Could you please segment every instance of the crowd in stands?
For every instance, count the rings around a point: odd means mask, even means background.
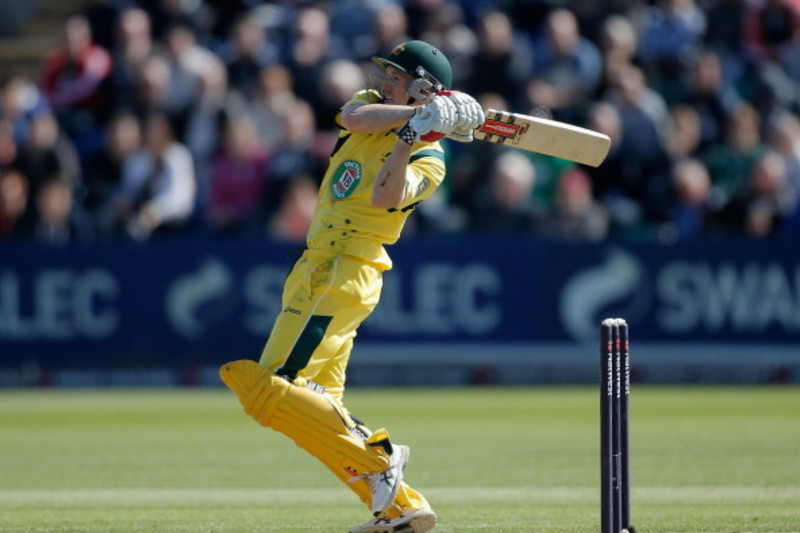
[[[369,57],[387,55],[397,43],[416,37],[442,48],[453,64],[455,88],[471,93],[486,107],[547,116],[609,134],[613,144],[607,161],[596,169],[483,142],[464,144],[447,141],[448,179],[434,197],[421,204],[406,231],[423,234],[518,233],[578,242],[623,237],[674,241],[721,237],[792,238],[800,231],[800,0],[528,0],[353,0],[259,2],[252,0],[87,0],[85,7],[64,22],[62,44],[42,60],[38,80],[6,72],[0,88],[0,241],[27,240],[56,244],[202,233],[227,238],[253,236],[302,242],[315,204],[316,192],[337,134],[336,113],[355,91],[367,87],[377,68]]]

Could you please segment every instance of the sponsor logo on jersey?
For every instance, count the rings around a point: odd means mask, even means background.
[[[358,185],[362,176],[362,169],[359,162],[351,160],[347,160],[342,163],[336,171],[331,186],[331,193],[337,199],[343,199],[349,197]]]

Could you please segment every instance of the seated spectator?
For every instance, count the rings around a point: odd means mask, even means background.
[[[72,185],[68,179],[59,175],[55,175],[39,185],[35,198],[36,212],[33,222],[33,231],[36,241],[43,244],[59,246],[74,242],[89,242],[92,237],[92,225],[90,220],[74,201]]]
[[[750,104],[742,103],[728,119],[726,123],[726,135],[723,143],[714,145],[709,150],[702,159],[708,168],[712,181],[712,200],[716,206],[723,206],[739,190],[743,188],[749,177],[756,162],[764,153],[766,148],[761,136],[760,118],[757,110]]]
[[[758,238],[770,237],[779,234],[786,219],[793,214],[798,204],[798,198],[793,193],[787,179],[786,168],[783,158],[774,151],[767,151],[758,158],[751,171],[746,184],[736,192],[719,214],[718,218],[722,225],[734,234]]]
[[[634,200],[640,208],[638,219],[633,219],[634,226],[622,229],[637,231],[644,230],[653,223],[661,221],[667,216],[669,192],[671,188],[669,175],[670,163],[666,140],[670,134],[671,126],[667,107],[662,97],[647,85],[643,72],[634,66],[622,70],[616,85],[607,96],[608,100],[618,113],[621,126],[620,153],[614,162],[618,166],[609,183],[603,184],[598,180],[594,182],[600,195],[609,199],[620,199],[624,202]],[[611,167],[604,172],[611,172]]]
[[[302,99],[311,105],[316,114],[318,105],[321,100],[321,91],[318,83],[325,67],[330,60],[347,57],[347,53],[338,46],[335,37],[331,34],[329,16],[322,8],[312,5],[300,9],[293,21],[290,35],[287,39],[281,63],[289,69],[293,83],[293,91]]]
[[[559,176],[557,182],[554,203],[541,214],[536,225],[536,233],[545,237],[570,242],[597,242],[607,237],[609,231],[610,221],[606,209],[593,198],[590,178],[586,172],[576,167],[571,167],[562,172]]]
[[[366,61],[375,56],[385,57],[400,43],[411,40],[408,31],[408,21],[404,8],[395,3],[386,3],[376,4],[376,10],[370,32],[359,37],[359,43],[354,50],[356,55],[355,59],[359,61]]]
[[[770,149],[774,150],[780,154],[784,159],[787,171],[787,178],[796,196],[800,199],[800,119],[796,114],[785,112],[780,115],[769,125],[766,139]]]
[[[699,155],[700,151],[702,132],[701,121],[699,113],[692,107],[684,104],[676,104],[671,107],[669,111],[672,124],[672,129],[673,133],[667,140],[667,149],[671,158],[675,161],[690,157],[695,157]]]
[[[238,19],[232,28],[231,33],[220,54],[225,64],[230,87],[245,97],[250,97],[257,88],[261,71],[278,60],[278,52],[266,38],[265,29],[254,16],[247,14]]]
[[[197,187],[192,159],[187,148],[176,140],[171,125],[164,114],[153,114],[146,119],[144,130],[144,147],[125,160],[121,186],[112,204],[118,225],[129,235],[138,240],[148,239],[154,232],[167,233],[185,228],[192,218],[195,204]]]
[[[8,121],[11,126],[11,130],[13,137],[17,143],[23,143],[28,139],[30,131],[30,123],[36,115],[49,110],[48,104],[35,84],[26,78],[18,76],[12,76],[4,81],[0,87],[0,120]]]
[[[701,122],[701,141],[699,149],[704,152],[711,146],[723,142],[725,135],[725,127],[728,117],[733,114],[742,100],[732,86],[726,83],[723,75],[720,57],[714,51],[706,50],[695,55],[688,66],[686,80],[686,85],[679,99],[680,103],[690,106],[696,110]]]
[[[321,90],[321,98],[317,108],[318,112],[316,116],[317,128],[325,132],[338,136],[339,128],[335,120],[343,105],[349,101],[353,94],[364,88],[366,81],[363,70],[355,62],[344,59],[330,61],[322,72],[319,82]]]
[[[489,172],[489,183],[475,191],[471,213],[472,217],[472,229],[477,232],[498,232],[527,233],[533,231],[541,210],[533,202],[533,192],[536,182],[535,168],[529,159],[519,151],[509,150],[503,152],[495,161]]]
[[[71,16],[64,24],[64,44],[46,57],[43,67],[41,85],[42,91],[55,113],[61,126],[74,143],[83,166],[102,148],[102,129],[109,115],[109,98],[107,92],[107,84],[112,68],[112,59],[109,52],[93,42],[89,25],[84,16]]]
[[[246,101],[241,111],[246,113],[255,120],[259,137],[266,143],[267,147],[271,150],[284,141],[285,134],[282,130],[283,113],[292,106],[297,97],[292,90],[293,80],[290,72],[284,65],[276,64],[263,70],[260,75],[258,87],[254,94]]]
[[[793,2],[786,0],[764,0],[760,2],[748,2],[748,10],[745,17],[744,48],[747,57],[756,63],[765,62],[772,62],[784,65],[791,64],[793,60],[792,56],[797,54],[797,42],[800,35],[800,13],[797,6]]]
[[[295,98],[282,113],[280,128],[284,135],[279,144],[272,150],[268,165],[270,175],[276,188],[276,194],[270,197],[280,200],[284,187],[294,175],[303,174],[321,178],[324,174],[327,163],[334,146],[329,136],[325,135],[320,135],[316,128],[315,116],[310,105],[305,101]]]
[[[32,120],[29,139],[20,151],[17,164],[27,177],[31,188],[30,193],[32,198],[38,197],[38,187],[46,181],[57,175],[68,181],[75,192],[81,194],[85,193],[80,165],[76,151],[71,141],[62,133],[54,116],[49,113],[40,113]]]
[[[300,174],[289,178],[280,206],[268,224],[268,232],[271,237],[279,240],[300,243],[304,242],[308,232],[316,205],[318,187],[316,182],[311,176]]]
[[[669,103],[673,103],[680,90],[680,81],[687,67],[686,60],[694,56],[702,40],[706,27],[705,12],[692,0],[658,0],[644,12],[639,50],[639,54],[650,83]]]
[[[522,89],[530,76],[534,61],[532,44],[527,36],[515,30],[513,25],[507,14],[496,9],[485,14],[478,23],[477,30],[478,45],[471,60],[469,73],[464,82],[464,90],[477,97],[483,93],[499,91],[501,96],[514,107],[521,107],[524,111]]]
[[[115,110],[135,110],[136,104],[138,85],[142,71],[148,60],[156,54],[156,44],[153,39],[151,21],[147,12],[140,8],[130,6],[121,12],[117,24],[117,37],[112,51],[113,63],[110,81]]]
[[[208,49],[201,45],[193,28],[185,22],[177,22],[168,28],[165,38],[166,57],[170,67],[169,81],[170,85],[170,120],[175,127],[176,138],[184,144],[192,145],[189,128],[192,116],[197,114],[198,108],[205,110],[209,105],[220,104],[221,95],[227,88],[227,74],[222,60]]]
[[[665,230],[669,233],[663,236],[671,240],[686,240],[698,238],[711,233],[714,213],[710,201],[711,182],[707,169],[698,159],[690,158],[685,158],[678,161],[673,168],[671,176],[674,192],[675,203]]]
[[[92,164],[85,177],[86,195],[81,203],[95,218],[97,236],[108,236],[113,234],[115,221],[112,206],[112,202],[122,183],[125,162],[135,154],[142,149],[142,128],[139,120],[133,113],[122,111],[112,118],[105,133],[105,143],[103,152]]]
[[[629,17],[618,15],[609,15],[603,22],[600,28],[600,33],[598,41],[603,63],[601,80],[595,92],[595,97],[602,97],[616,81],[625,69],[635,65],[637,61],[638,37],[633,23]]]
[[[18,162],[19,158],[20,147],[18,142],[15,138],[12,123],[8,120],[4,119],[0,119],[0,171],[16,166]]]
[[[267,153],[258,137],[252,120],[245,116],[230,117],[224,133],[223,149],[213,158],[210,173],[210,178],[205,208],[206,222],[213,234],[240,234],[258,232],[263,234],[263,227],[267,217],[266,210],[269,185],[267,170]]]
[[[534,67],[531,79],[526,86],[527,100],[531,108],[541,106],[552,110],[554,118],[572,123],[580,123],[590,102],[591,95],[595,92],[601,80],[602,68],[602,58],[598,47],[581,35],[575,16],[568,9],[558,8],[548,14],[542,36],[534,42]]]
[[[13,240],[27,238],[30,232],[29,220],[26,216],[28,212],[29,196],[29,189],[26,177],[19,170],[0,170],[0,240]]]

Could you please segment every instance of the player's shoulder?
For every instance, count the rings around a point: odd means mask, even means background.
[[[350,100],[343,107],[354,105],[365,105],[369,104],[380,103],[382,99],[379,93],[373,89],[364,89],[355,93]]]

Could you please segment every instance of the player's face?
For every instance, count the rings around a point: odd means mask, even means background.
[[[407,104],[410,98],[407,89],[409,85],[413,80],[413,76],[393,67],[387,67],[386,77],[382,80],[381,91],[384,98],[384,103],[390,104],[403,105]]]

